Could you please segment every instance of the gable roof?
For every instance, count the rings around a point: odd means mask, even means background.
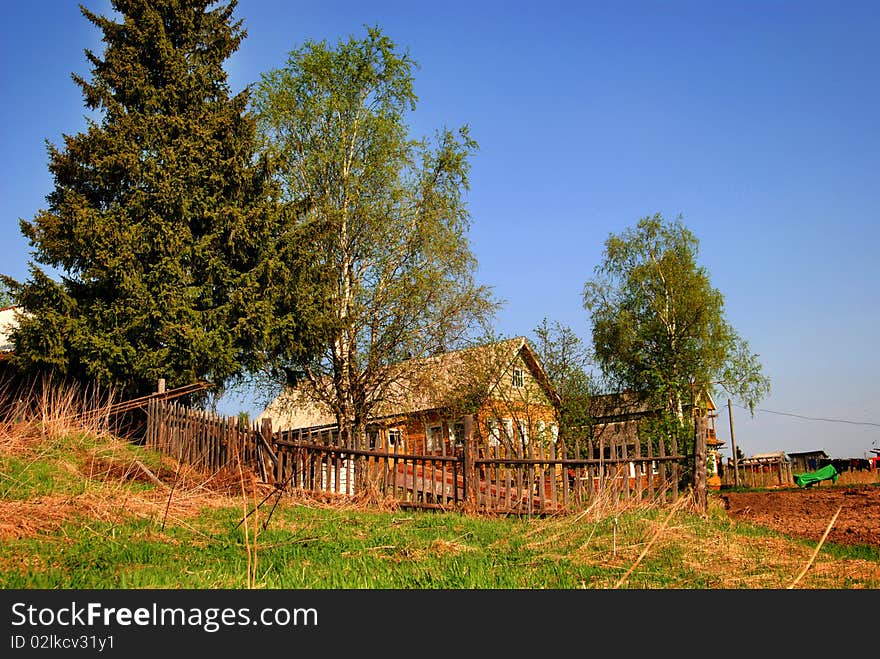
[[[763,462],[788,461],[788,455],[783,451],[776,451],[774,452],[758,453],[739,460],[739,464],[750,464]]]
[[[450,407],[451,402],[462,396],[463,388],[472,387],[467,393],[481,399],[489,398],[501,380],[518,358],[523,360],[550,400],[558,406],[559,398],[536,354],[524,336],[421,358],[406,360],[390,367],[389,384],[384,390],[372,418],[377,419],[413,414]],[[281,424],[277,427],[290,429],[335,424],[336,420],[331,410],[308,393],[305,385],[282,392],[256,419],[269,417]]]
[[[443,353],[425,358],[408,360],[400,365],[405,375],[397,385],[398,393],[406,392],[405,400],[394,401],[395,410],[403,409],[404,413],[411,413],[444,407],[466,380],[472,381],[474,385],[483,389],[473,392],[481,398],[490,397],[519,357],[523,360],[550,400],[558,405],[560,399],[536,354],[526,338],[521,336],[496,342]]]
[[[653,415],[662,412],[663,408],[654,404],[646,397],[633,390],[628,389],[617,392],[613,392],[591,396],[591,415],[596,423],[605,423],[628,420]],[[710,392],[705,391],[698,395],[698,404],[704,400],[708,414],[717,409],[714,400]]]
[[[598,422],[608,422],[621,421],[651,415],[661,410],[651,404],[646,398],[631,390],[625,390],[620,392],[615,392],[595,395],[590,398],[591,416]]]
[[[790,451],[786,453],[790,456],[818,456],[822,457],[827,458],[829,457],[825,451],[821,449],[815,449],[817,450],[805,451],[792,452]]]

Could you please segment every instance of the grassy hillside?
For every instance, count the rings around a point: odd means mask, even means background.
[[[580,514],[545,518],[498,518],[363,507],[285,496],[275,507],[271,488],[237,472],[203,474],[112,437],[99,413],[83,424],[75,397],[63,397],[43,403],[41,412],[0,424],[0,588],[278,588],[339,589],[362,588],[422,589],[503,588],[605,589],[616,588],[679,589],[880,588],[880,550],[824,545],[802,579],[796,580],[810,560],[816,545],[730,520],[714,499],[706,516],[695,515],[685,498],[677,507],[646,505],[619,508],[604,500]],[[241,520],[265,499],[255,513]]]

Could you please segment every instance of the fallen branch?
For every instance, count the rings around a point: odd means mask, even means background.
[[[683,502],[688,499],[682,496],[673,506],[661,527],[654,535],[641,553],[636,561],[622,577],[618,580],[613,589],[619,588],[640,563],[656,540],[665,529],[674,514],[681,506]]]
[[[281,484],[274,483],[274,490],[268,493],[260,503],[254,507],[251,511],[246,513],[242,519],[238,523],[235,528],[238,528],[250,515],[254,513],[274,494],[276,495],[275,501],[266,519],[263,524],[263,529],[265,530],[273,513],[279,502],[281,497],[286,492],[286,487],[296,473],[292,472]]]
[[[806,565],[797,577],[787,589],[793,589],[794,587],[807,572],[815,559],[842,509],[841,505],[837,510],[831,519],[825,531],[807,564]]]
[[[161,530],[164,532],[165,527],[171,502],[175,488],[179,479],[182,465],[182,448],[181,450],[181,455],[178,460],[178,464],[175,478],[169,491],[168,497],[161,527]]]
[[[151,470],[138,460],[134,460],[133,464],[147,476],[151,481],[160,486],[166,489],[170,487],[158,478]]]

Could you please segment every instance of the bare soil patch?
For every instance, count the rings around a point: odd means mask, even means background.
[[[880,548],[880,485],[821,485],[807,488],[788,488],[749,492],[721,492],[717,495],[732,518],[771,528],[792,536],[819,541],[839,508],[840,512],[825,541],[848,545],[871,545]]]

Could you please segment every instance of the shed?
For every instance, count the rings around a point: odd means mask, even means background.
[[[747,486],[754,487],[768,487],[787,486],[793,483],[792,469],[789,458],[784,451],[762,453],[755,454],[738,461],[738,467],[741,472],[741,482]]]
[[[788,452],[788,457],[791,462],[792,471],[795,473],[801,473],[815,471],[828,462],[829,457],[824,450],[811,450],[813,451],[795,452]]]

